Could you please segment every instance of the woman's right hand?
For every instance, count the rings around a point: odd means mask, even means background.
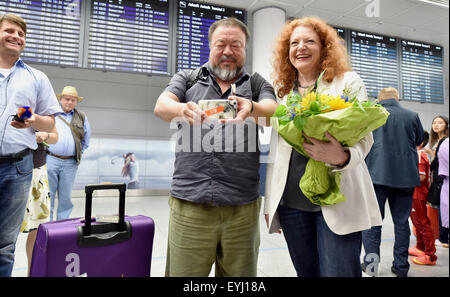
[[[266,223],[268,230],[269,228],[269,216],[270,215],[266,214],[264,216]],[[281,229],[278,229],[276,232],[276,233],[281,234]]]

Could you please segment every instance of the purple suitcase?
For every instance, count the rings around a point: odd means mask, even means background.
[[[125,215],[125,198],[126,184],[100,184],[98,185],[87,185],[85,189],[86,199],[85,218],[70,219],[41,224],[38,229],[36,241],[34,247],[30,272],[30,276],[39,277],[62,277],[69,276],[108,277],[149,277],[154,233],[154,223],[152,219],[141,215],[129,217]],[[100,189],[118,189],[120,194],[119,205],[119,223],[103,223],[91,222],[92,192]]]

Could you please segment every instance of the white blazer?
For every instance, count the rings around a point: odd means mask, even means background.
[[[369,229],[373,226],[382,225],[382,220],[374,188],[364,159],[373,145],[373,137],[371,133],[354,146],[349,148],[350,152],[350,161],[345,167],[340,168],[327,164],[335,172],[341,172],[341,180],[340,189],[347,199],[335,205],[321,207],[324,218],[328,226],[334,233],[341,235]],[[278,215],[276,211],[285,188],[292,148],[273,128],[267,168],[264,208],[264,213],[269,215],[269,233],[273,233],[281,228]],[[354,90],[359,90],[358,100],[367,100],[367,94],[362,79],[354,72],[346,72],[342,77],[334,79],[331,83],[321,82],[318,86],[318,90],[330,95],[340,95],[346,86]],[[284,105],[286,97],[281,101]]]

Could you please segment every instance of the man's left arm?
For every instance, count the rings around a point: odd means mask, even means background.
[[[91,134],[91,129],[87,116],[85,116],[84,125],[84,131],[85,133],[83,138],[81,142],[82,152],[83,153],[89,147]]]
[[[416,114],[416,118],[415,120],[416,124],[415,139],[416,142],[415,145],[418,146],[423,142],[424,136],[424,130],[422,125],[418,114]]]

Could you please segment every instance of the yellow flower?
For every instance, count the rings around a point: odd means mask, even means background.
[[[301,107],[302,105],[302,110],[308,109],[311,103],[316,100],[316,93],[314,92],[310,92],[312,93],[309,93],[303,97],[301,102],[300,103]]]
[[[322,94],[319,95],[319,100],[322,106],[324,106],[328,105],[329,100],[333,99],[334,98],[328,95]]]
[[[352,106],[352,103],[344,101],[346,100],[344,99],[343,99],[338,96],[334,98],[330,100],[329,99],[328,105],[330,106],[331,110],[338,110],[346,108]]]

